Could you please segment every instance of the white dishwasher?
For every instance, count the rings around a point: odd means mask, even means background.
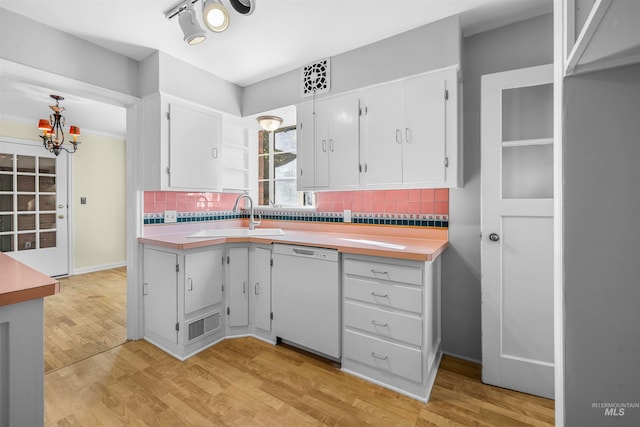
[[[276,336],[286,342],[336,360],[340,360],[340,295],[338,261],[338,254],[337,250],[281,244],[274,244],[273,257],[272,284],[273,329]]]

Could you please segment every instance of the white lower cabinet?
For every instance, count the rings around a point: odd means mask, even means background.
[[[272,299],[292,297],[272,292],[272,246],[236,243],[188,250],[176,250],[146,245],[143,252],[144,338],[181,360],[185,359],[225,338],[250,335],[275,344],[276,339],[272,325],[273,314]],[[422,401],[428,400],[440,359],[440,258],[427,262],[412,261],[342,253],[341,308],[334,316],[337,324],[342,323],[342,370]],[[308,312],[300,316],[315,314]]]
[[[260,247],[254,247],[250,253],[250,281],[253,293],[253,319],[256,334],[270,334],[271,330],[272,313],[271,306],[271,261],[272,253],[270,248]]]
[[[275,342],[271,334],[271,245],[229,244],[182,251],[146,245],[143,252],[143,278],[144,338],[182,361],[225,337],[253,335],[266,341]]]
[[[246,245],[238,247],[231,247],[227,249],[226,265],[227,271],[226,271],[228,295],[227,312],[229,328],[240,327],[244,327],[249,326],[249,249]]]
[[[178,358],[183,360],[200,351],[223,337],[222,320],[222,270],[223,252],[221,248],[200,250],[174,251],[162,248],[145,247],[143,254],[143,294],[144,316],[144,338]]]
[[[342,266],[343,310],[343,343],[342,370],[423,401],[427,401],[433,384],[441,355],[440,344],[440,258],[427,262],[412,261],[355,255],[343,255]]]

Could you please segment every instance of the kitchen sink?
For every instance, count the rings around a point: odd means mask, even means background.
[[[204,238],[227,237],[263,236],[280,236],[285,234],[283,230],[279,228],[257,228],[253,230],[246,228],[231,228],[229,229],[211,229],[199,231],[187,236],[189,238]]]

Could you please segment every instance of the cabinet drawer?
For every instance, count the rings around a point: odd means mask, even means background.
[[[344,270],[345,274],[366,277],[381,280],[397,282],[418,285],[422,285],[422,269],[419,267],[415,267],[374,262],[346,259],[344,262]]]
[[[347,301],[344,308],[344,320],[345,326],[355,328],[378,335],[382,337],[390,338],[418,346],[422,346],[422,319],[418,317],[394,313],[387,311],[355,304]]]
[[[385,284],[374,281],[356,277],[350,277],[346,276],[344,280],[343,285],[344,298],[375,304],[381,307],[385,307],[409,311],[422,314],[422,289],[416,288],[411,288],[389,284]]]
[[[393,374],[418,382],[422,382],[422,356],[421,351],[367,336],[355,332],[345,331],[344,336],[344,341],[343,356],[362,363]]]

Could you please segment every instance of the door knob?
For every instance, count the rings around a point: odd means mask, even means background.
[[[498,234],[494,233],[491,233],[489,236],[489,240],[495,242],[499,241],[500,238]]]

